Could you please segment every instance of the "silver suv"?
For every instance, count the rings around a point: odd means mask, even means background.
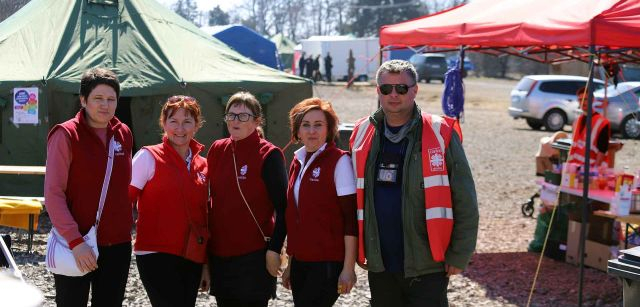
[[[636,139],[640,137],[640,106],[639,102],[640,92],[640,82],[622,82],[615,87],[611,84],[607,89],[608,104],[607,111],[607,117],[610,122],[612,131],[619,131],[623,138],[627,138]],[[603,105],[605,94],[604,88],[594,92],[594,106]]]
[[[523,77],[511,92],[511,105],[509,108],[509,115],[515,119],[522,118],[526,119],[528,125],[533,129],[538,130],[543,126],[549,131],[557,131],[562,130],[565,125],[572,124],[576,117],[576,111],[580,108],[575,94],[579,88],[585,86],[588,79],[586,77],[563,75],[529,75]],[[594,91],[604,87],[604,82],[594,78]]]

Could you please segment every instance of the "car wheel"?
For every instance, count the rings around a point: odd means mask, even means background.
[[[556,109],[548,111],[545,115],[543,119],[543,123],[547,131],[558,131],[562,130],[567,121],[566,116],[563,111]]]
[[[640,120],[633,115],[628,115],[622,122],[620,127],[623,138],[635,139],[640,137]]]
[[[526,121],[529,127],[535,130],[540,130],[543,125],[542,122],[536,119],[527,118]]]

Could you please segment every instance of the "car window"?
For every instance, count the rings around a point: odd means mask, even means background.
[[[627,65],[622,65],[622,70],[624,81],[640,81],[640,67]]]
[[[623,104],[636,104],[638,103],[638,99],[636,95],[633,91],[628,91],[620,95],[620,100],[621,100]]]
[[[539,89],[543,92],[559,94],[574,95],[579,88],[585,85],[585,82],[577,81],[545,81],[540,85]]]
[[[415,65],[421,62],[419,61],[424,57],[420,57],[422,56],[416,54],[416,55],[411,56],[409,60],[409,62]]]
[[[528,91],[531,87],[535,81],[535,80],[528,78],[524,78],[520,80],[520,82],[516,85],[515,89],[519,91]]]
[[[426,59],[426,63],[429,64],[438,64],[444,66],[446,66],[446,62],[445,58],[441,57],[427,57]]]
[[[586,81],[580,81],[563,80],[559,81],[546,81],[542,83],[539,87],[540,91],[550,93],[570,95],[575,95],[578,89],[586,85]],[[594,91],[604,88],[604,84],[594,82]]]
[[[604,89],[604,84],[600,83],[594,82],[594,91],[595,91],[599,90]],[[577,89],[576,90],[577,92]],[[574,93],[575,95],[575,92]]]

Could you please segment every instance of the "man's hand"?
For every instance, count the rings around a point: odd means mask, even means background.
[[[459,268],[455,267],[451,265],[445,264],[445,269],[447,273],[447,277],[450,277],[457,274],[461,273],[463,270]]]
[[[273,277],[277,277],[282,274],[281,267],[280,269],[281,263],[281,261],[280,254],[270,250],[269,249],[266,253],[266,266],[268,271]]]
[[[200,286],[199,290],[203,292],[208,292],[211,284],[210,277],[209,269],[207,264],[204,264],[202,270],[200,285]]]
[[[82,273],[87,273],[93,271],[98,268],[96,255],[93,252],[92,248],[84,242],[72,248],[72,253],[74,257],[76,264]]]

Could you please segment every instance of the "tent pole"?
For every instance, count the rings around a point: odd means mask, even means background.
[[[587,105],[586,131],[585,158],[583,184],[582,209],[582,218],[579,247],[580,261],[579,285],[578,298],[578,306],[583,306],[583,289],[585,245],[586,229],[590,210],[588,197],[590,164],[591,140],[591,135],[592,127],[591,123],[592,119],[593,89],[593,79],[595,55],[595,49],[594,45],[590,45],[589,52],[589,75],[587,85]],[[574,134],[578,132],[573,131]]]
[[[379,68],[382,64],[383,62],[383,52],[384,46],[382,45],[380,45],[379,58]],[[377,107],[378,109],[382,106],[380,106],[380,101],[378,98],[377,103]],[[377,77],[375,81],[376,87],[378,82]]]

